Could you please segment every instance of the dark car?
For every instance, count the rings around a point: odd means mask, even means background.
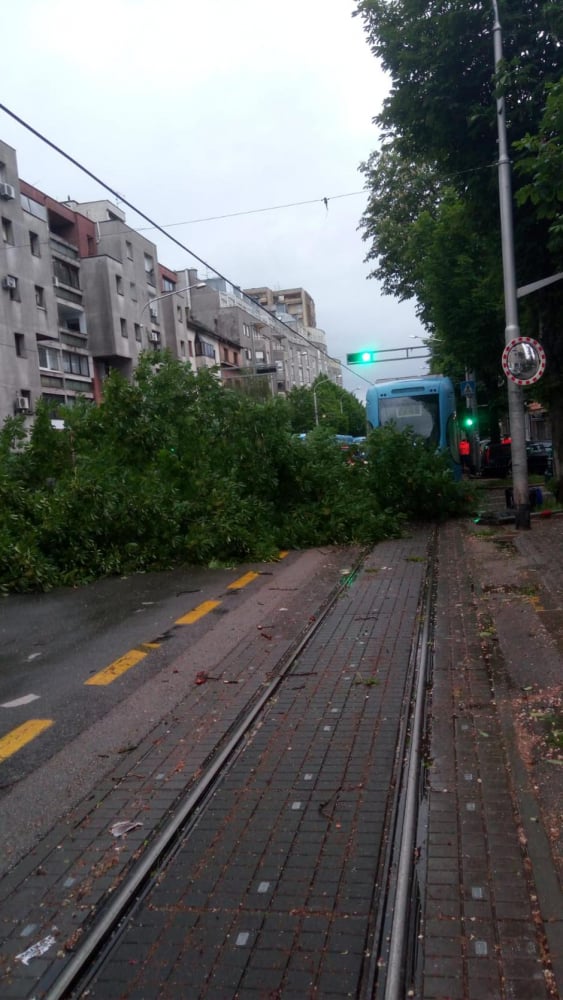
[[[527,456],[528,472],[535,474],[544,475],[551,471],[552,460],[552,447],[551,442],[527,442],[526,448],[527,452]]]
[[[496,478],[505,478],[510,474],[512,461],[511,458],[511,447],[510,443],[499,443],[497,444],[489,444],[484,450],[482,457],[481,474],[483,477]]]
[[[505,478],[511,474],[512,466],[511,445],[507,441],[499,444],[489,444],[483,452],[481,472],[483,477]],[[528,474],[543,475],[551,470],[551,442],[527,442],[526,446]]]

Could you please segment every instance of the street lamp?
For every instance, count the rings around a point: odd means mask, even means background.
[[[498,150],[498,177],[505,308],[505,346],[519,336],[517,293],[515,273],[514,241],[512,211],[511,171],[507,140],[504,96],[500,92],[497,101]],[[513,488],[516,528],[530,529],[530,505],[528,481],[523,392],[523,388],[509,379],[507,383],[509,419],[510,423]],[[494,19],[493,32],[495,71],[499,73],[503,57],[501,28],[497,0],[492,0]]]
[[[319,420],[317,398],[316,394],[319,387],[323,384],[330,381],[330,379],[326,378],[321,380],[315,385],[314,385],[312,390],[313,394],[315,424],[315,426],[319,426]]]
[[[140,326],[143,326],[142,321],[143,315],[146,309],[155,302],[192,289],[199,289],[207,287],[205,282],[199,282],[190,285],[181,287],[154,297],[150,298],[143,306],[140,313],[139,320]]]

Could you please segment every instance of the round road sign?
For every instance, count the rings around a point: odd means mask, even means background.
[[[537,340],[527,337],[518,337],[510,341],[506,346],[502,355],[502,365],[505,375],[516,384],[524,386],[532,384],[538,381],[544,373],[546,365],[546,357],[542,346]]]

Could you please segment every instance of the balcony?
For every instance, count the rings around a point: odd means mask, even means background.
[[[58,236],[54,236],[51,232],[49,239],[49,244],[53,252],[61,256],[75,260],[79,260],[79,251],[73,244],[69,243]]]

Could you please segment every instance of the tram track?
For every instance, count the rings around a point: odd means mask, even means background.
[[[292,676],[305,679],[316,672],[305,670],[308,652],[323,631],[323,627],[356,576],[367,569],[364,556],[348,576],[334,591],[318,614],[276,666],[275,674],[239,713],[218,747],[210,754],[197,781],[191,785],[117,889],[81,937],[77,947],[45,991],[34,994],[49,1000],[105,995],[94,986],[115,953],[134,918],[179,855],[193,831],[197,830],[219,789],[262,726],[264,717],[272,714],[280,689]],[[385,816],[373,893],[377,903],[370,909],[358,996],[396,1000],[401,994],[409,917],[409,899],[414,857],[413,841],[417,807],[418,783],[432,612],[432,570],[434,558],[432,540],[426,552],[427,565],[421,580],[400,715],[393,753],[393,770],[385,800]],[[343,789],[338,789],[323,818],[334,825],[335,808]],[[185,996],[227,997],[227,993],[214,993],[211,987],[208,994],[186,992]],[[357,616],[358,623],[374,615]],[[386,719],[377,723],[383,730]],[[292,689],[297,693],[302,684]]]

